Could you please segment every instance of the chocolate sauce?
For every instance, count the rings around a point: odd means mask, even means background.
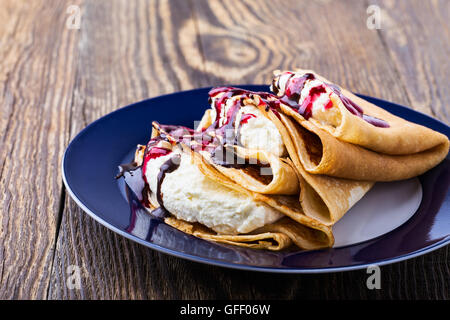
[[[158,136],[151,139],[148,143],[145,150],[143,158],[142,171],[142,175],[145,182],[147,183],[146,174],[147,164],[151,159],[155,159],[161,156],[166,156],[173,151],[170,149],[163,148],[155,146],[161,141],[166,141],[171,143],[164,132],[160,132]],[[168,126],[164,126],[171,132],[172,130],[181,129],[185,127]]]
[[[216,133],[221,135],[222,139],[221,141],[218,139],[219,144],[214,150],[211,155],[211,159],[214,163],[222,166],[228,168],[233,168],[237,169],[245,166],[246,161],[235,153],[233,149],[224,147],[227,145],[241,145],[240,138],[240,129],[242,125],[240,122],[238,125],[238,130],[235,130],[235,122],[237,114],[242,103],[243,102],[239,101],[232,106],[232,111],[230,117],[225,125],[215,131]]]
[[[195,133],[196,132],[192,129],[187,127],[174,125],[160,125],[160,128],[164,131],[171,135],[171,136],[176,138],[181,137],[187,135],[191,135]]]
[[[300,98],[300,94],[304,87],[307,80],[314,80],[315,76],[311,73],[307,73],[302,76],[302,77],[298,78],[291,76],[288,81],[290,85],[286,87],[285,91],[285,95],[289,100],[296,101],[298,102]]]
[[[273,78],[272,83],[270,87],[270,88],[275,95],[278,95],[279,91],[278,84],[279,77],[277,78]]]
[[[168,214],[168,212],[165,208],[163,202],[161,189],[162,183],[167,173],[170,173],[174,171],[179,167],[181,159],[181,156],[178,154],[176,154],[161,165],[159,175],[158,173],[157,180],[157,186],[156,195],[158,203],[160,206],[161,210],[165,210]]]
[[[245,99],[253,99],[255,95],[259,95],[260,100],[260,104],[275,108],[276,104],[268,100],[269,97],[273,97],[273,99],[278,100],[275,96],[269,93],[261,92],[254,92],[242,89],[230,87],[220,87],[212,89],[209,93],[209,100],[212,105],[213,101],[212,98],[223,92],[223,94],[219,99],[215,100],[213,106],[216,110],[216,118],[213,124],[206,128],[203,132],[208,133],[212,131],[216,134],[212,142],[215,147],[211,151],[211,159],[215,164],[230,168],[242,168],[248,165],[248,161],[234,153],[234,149],[225,147],[225,145],[236,146],[242,146],[240,139],[241,126],[246,123],[251,118],[256,116],[252,114],[243,114],[238,124],[235,119],[240,109],[244,104]],[[234,103],[227,112],[227,118],[225,122],[222,126],[218,127],[219,120],[219,116],[227,100],[237,95],[241,96],[239,100],[234,101]],[[222,139],[217,139],[218,135]]]
[[[169,216],[170,214],[166,209],[159,207],[151,211],[151,214],[156,217],[162,219]]]
[[[213,151],[211,155],[211,160],[216,164],[228,168],[233,168],[238,169],[246,167],[248,165],[248,161],[243,158],[238,156],[231,148],[227,148],[221,144]]]
[[[151,205],[149,197],[151,191],[148,183],[144,183],[144,188],[143,188],[141,193],[142,195],[142,199],[141,203],[146,207],[149,208]]]
[[[313,103],[319,94],[325,92],[325,88],[323,85],[311,88],[309,95],[304,100],[301,105],[299,104],[301,92],[303,89],[307,80],[314,80],[315,78],[314,74],[310,73],[306,73],[300,77],[294,77],[295,74],[289,72],[290,75],[286,82],[284,94],[280,97],[279,96],[280,101],[294,109],[307,120],[312,116],[312,107]],[[365,115],[363,109],[353,101],[347,97],[343,95],[339,87],[330,83],[324,83],[324,85],[330,88],[332,92],[339,96],[343,104],[349,112],[361,118],[367,122],[377,127],[386,128],[390,126],[386,121],[371,116]],[[272,82],[271,89],[275,94],[279,94],[279,83],[280,77],[275,77]],[[328,103],[325,108],[330,108],[330,103]]]
[[[131,173],[129,174],[133,176],[134,172],[135,171],[141,168],[141,174],[144,181],[144,186],[141,192],[142,199],[141,202],[145,207],[150,207],[149,194],[150,190],[149,186],[145,177],[144,170],[143,171],[144,166],[142,165],[138,166],[136,162],[134,162],[127,164],[123,164],[119,166],[120,170],[119,174],[114,178],[118,179],[125,176],[125,173]]]
[[[155,146],[162,140],[169,141],[164,133],[161,133],[161,135],[151,139],[147,144],[145,148],[142,165],[138,165],[137,162],[132,162],[127,164],[123,164],[119,166],[120,171],[115,178],[118,179],[124,177],[125,173],[129,173],[133,176],[134,171],[141,168],[140,174],[145,183],[143,188],[141,192],[142,194],[142,198],[141,203],[147,208],[151,206],[150,202],[149,197],[150,190],[148,182],[146,178],[146,172],[147,164],[149,160],[153,159],[170,154],[173,150],[159,147]],[[183,130],[186,132],[193,132],[193,130],[187,128],[176,126],[165,126],[169,131],[178,130]]]
[[[299,101],[301,97],[301,92],[305,85],[307,80],[314,80],[315,76],[311,73],[307,73],[300,77],[294,77],[295,73],[289,73],[290,75],[286,82],[284,94],[280,98],[279,96],[280,101],[294,109],[306,119],[310,118],[312,114],[312,104],[314,100],[308,97],[300,105]],[[276,91],[278,92],[280,76],[276,81],[274,80],[271,87],[272,92],[276,87]]]
[[[353,114],[361,117],[364,112],[362,108],[360,107],[350,99],[343,95],[339,87],[333,84],[327,84],[330,89],[337,95],[338,95],[341,100],[346,108]]]
[[[142,166],[138,166],[136,162],[131,162],[131,163],[119,165],[119,169],[120,171],[115,177],[115,179],[119,179],[119,178],[123,177],[126,172],[130,173],[132,175],[134,171],[141,167]]]
[[[365,121],[377,127],[385,128],[389,128],[390,126],[387,122],[381,119],[363,114],[362,117]]]
[[[336,94],[338,95],[342,102],[349,112],[361,118],[367,122],[377,127],[386,128],[390,127],[390,125],[385,121],[371,116],[365,115],[363,109],[353,101],[347,97],[343,95],[339,87],[336,86],[332,84],[327,84],[332,91]]]

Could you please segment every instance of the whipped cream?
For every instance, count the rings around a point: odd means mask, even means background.
[[[325,125],[330,125],[336,127],[340,125],[341,121],[341,114],[337,105],[340,98],[327,84],[313,76],[305,79],[306,74],[287,72],[276,75],[271,86],[271,90],[275,92],[278,97],[288,96],[288,100],[293,99],[289,105],[295,109],[301,109],[300,113],[307,119],[311,117],[316,120]],[[298,83],[303,83],[300,87]],[[301,88],[300,92],[297,91]]]
[[[292,75],[292,73],[286,73],[288,72],[284,73],[283,73],[278,76],[277,85],[278,92],[277,94],[278,96],[282,96],[285,94],[286,86],[288,81],[291,77],[299,77],[299,75],[295,74],[296,75]]]
[[[255,202],[251,197],[228,188],[210,179],[201,172],[189,154],[175,150],[171,153],[148,161],[145,175],[151,191],[152,202],[156,200],[155,195],[157,188],[157,178],[161,165],[177,153],[181,154],[180,166],[174,171],[166,174],[161,186],[161,190],[164,206],[169,212],[178,218],[190,222],[197,222],[210,228],[219,233],[226,234],[233,234],[248,233],[267,224],[273,223],[283,216],[280,212],[262,203]]]
[[[325,91],[318,94],[314,99],[312,106],[312,118],[313,118],[321,122],[322,124],[331,125],[335,127],[339,126],[341,119],[341,115],[339,109],[335,105],[338,98],[337,96],[325,83],[318,79],[314,79],[312,80],[306,80],[305,84],[301,92],[300,97],[299,104],[301,105],[304,101],[311,93],[311,89],[318,87],[323,87]]]
[[[280,133],[274,123],[265,117],[259,109],[254,106],[246,106],[241,108],[241,114],[252,114],[256,116],[250,118],[244,123],[242,125],[240,129],[240,142],[245,148],[263,150],[271,153],[279,157],[283,157],[287,155],[287,151]]]

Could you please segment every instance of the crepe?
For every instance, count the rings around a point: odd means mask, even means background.
[[[430,129],[407,121],[395,116],[380,108],[352,94],[344,89],[339,90],[346,96],[340,98],[335,94],[330,94],[330,98],[334,104],[333,111],[333,119],[329,122],[316,119],[312,115],[307,119],[281,97],[279,109],[288,119],[283,121],[291,137],[298,145],[298,151],[299,159],[307,172],[357,180],[384,181],[390,181],[406,179],[422,174],[441,162],[449,152],[449,141],[446,136]],[[342,102],[348,97],[365,111],[363,117],[352,114]],[[298,70],[299,75],[306,75],[310,72],[315,77],[328,85],[329,81],[309,71]],[[387,123],[388,127],[373,126],[367,119],[373,119]],[[281,88],[279,92],[284,92],[285,88]],[[272,83],[277,83],[276,77]],[[287,85],[283,80],[282,85]]]
[[[306,149],[314,149],[314,145],[310,144],[303,145],[304,140],[294,132],[290,134],[289,128],[295,124],[285,115],[276,113],[271,109],[267,109],[261,104],[261,110],[264,110],[265,114],[277,127],[283,137],[284,143],[288,151],[289,156],[298,172],[300,187],[299,201],[305,214],[327,225],[332,225],[342,218],[346,212],[362,198],[374,185],[374,181],[364,181],[345,179],[310,173],[305,169],[301,159],[304,155]]]
[[[299,193],[299,183],[295,169],[290,162],[271,153],[263,150],[248,149],[237,145],[224,145],[230,153],[237,156],[231,160],[243,165],[236,168],[216,164],[212,161],[210,152],[198,151],[205,159],[212,166],[221,173],[245,188],[252,191],[264,194],[294,195]],[[196,130],[200,132],[211,126],[213,120],[210,115],[210,110],[207,110]],[[195,150],[195,145],[190,144]],[[197,142],[193,139],[192,143]]]
[[[308,173],[299,158],[304,157],[304,151],[301,147],[302,139],[294,134],[289,134],[289,126],[293,124],[285,115],[277,113],[271,108],[267,108],[263,98],[257,93],[251,92],[252,99],[245,99],[244,104],[251,104],[259,108],[263,115],[270,120],[274,124],[281,135],[288,152],[288,157],[279,161],[288,163],[295,169],[299,184],[298,200],[305,214],[306,215],[317,220],[326,225],[330,226],[336,223],[355,204],[369,191],[374,184],[373,181],[358,181]],[[237,170],[225,168],[211,163],[216,169],[234,181],[239,185],[249,190],[256,192],[261,192],[250,184],[244,182],[245,179],[241,177]],[[201,131],[210,126],[214,119],[210,116],[210,110],[206,111],[196,131]],[[268,152],[258,152],[254,150],[250,150],[239,147],[234,147],[239,152],[244,152],[262,155],[266,155]],[[283,183],[283,179],[279,179],[280,183]],[[307,147],[312,147],[309,143]]]
[[[332,246],[334,239],[331,228],[314,219],[309,217],[304,214],[296,196],[287,196],[277,195],[273,196],[256,193],[248,190],[240,186],[233,181],[222,174],[209,164],[205,160],[200,154],[191,150],[190,146],[180,141],[179,137],[173,138],[168,131],[161,131],[167,140],[173,142],[178,141],[178,145],[182,148],[183,152],[189,153],[192,158],[202,173],[210,179],[230,189],[247,195],[255,201],[271,207],[281,212],[284,216],[280,220],[257,229],[247,234],[220,234],[198,223],[194,223],[181,220],[172,215],[164,218],[166,223],[184,232],[195,236],[213,241],[258,249],[279,250],[286,248],[294,244],[300,248],[309,250]],[[135,157],[135,163],[142,163],[143,152],[141,145],[136,152]],[[160,127],[155,123],[152,134],[152,138],[158,137]],[[154,209],[158,207],[158,203],[150,200],[149,209]]]

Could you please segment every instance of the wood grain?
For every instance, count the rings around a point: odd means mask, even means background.
[[[422,1],[410,7],[406,1],[376,1],[381,8],[381,28],[378,32],[380,40],[388,54],[398,78],[398,80],[405,89],[406,95],[403,102],[419,111],[427,113],[442,120],[448,124],[450,120],[450,115],[448,105],[449,90],[448,79],[450,72],[450,63],[448,58],[450,54],[450,26],[449,21],[450,1]]]
[[[0,147],[0,298],[43,298],[47,293],[56,237],[61,212],[62,190],[61,174],[59,164],[66,144],[69,137],[67,129],[70,125],[70,108],[74,86],[74,63],[77,34],[69,32],[65,27],[65,5],[62,1],[52,4],[46,1],[33,1],[26,4],[11,1],[1,3],[0,16],[4,22],[0,32],[1,43],[0,50],[0,103],[1,107],[0,130],[1,134]]]
[[[82,0],[46,2],[33,1],[31,5],[10,1],[0,3],[0,15],[6,23],[0,27],[0,134],[0,298],[79,299],[282,299],[450,299],[449,246],[421,257],[382,267],[382,290],[367,290],[365,270],[321,275],[279,275],[238,271],[194,263],[155,252],[121,237],[108,230],[83,213],[63,190],[59,166],[64,147],[88,123],[126,104],[165,93],[211,85],[253,83],[268,83],[273,70],[297,67],[311,68],[354,91],[409,105],[449,123],[448,60],[449,49],[448,1],[374,1],[382,10],[381,30],[369,30],[366,26],[368,2],[353,0],[282,1],[226,0],[153,1]],[[80,30],[65,29],[66,8],[73,3],[79,5],[82,11]],[[69,289],[67,268],[72,265],[80,266],[84,273],[81,290]]]

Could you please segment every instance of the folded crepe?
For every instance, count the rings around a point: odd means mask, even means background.
[[[272,104],[277,99],[269,94],[261,92],[254,92],[235,88],[224,87],[213,89],[210,93],[210,97],[212,109],[206,111],[196,131],[204,135],[211,131],[219,138],[223,131],[223,126],[228,125],[232,134],[229,149],[233,150],[238,159],[244,158],[258,164],[253,166],[252,177],[246,177],[248,171],[238,168],[228,168],[211,160],[210,151],[204,150],[199,151],[206,161],[217,170],[244,188],[255,192],[273,194],[284,194],[280,192],[265,192],[264,183],[268,187],[276,180],[280,186],[286,186],[297,177],[299,188],[299,201],[305,214],[327,225],[333,225],[357,202],[370,190],[375,182],[369,181],[357,181],[320,175],[314,175],[307,172],[300,161],[300,157],[304,151],[300,147],[301,140],[297,137],[290,134],[287,126],[289,119],[285,116],[277,112]],[[279,174],[279,163],[291,168],[295,169],[296,173],[292,174],[291,170],[283,169],[283,174]],[[259,174],[263,169],[273,172],[273,176]],[[252,181],[254,177],[258,183]],[[261,166],[262,162],[267,166]]]
[[[210,92],[211,109],[206,111],[196,131],[196,137],[189,142],[191,148],[201,154],[207,162],[224,175],[248,190],[264,194],[295,195],[299,193],[299,183],[295,169],[288,160],[282,138],[276,127],[261,112],[256,106],[252,105],[252,101],[242,89],[234,90],[230,88],[218,88]]]
[[[155,122],[152,137],[147,146],[138,146],[135,156],[134,166],[141,166],[146,186],[143,191],[143,205],[165,219],[166,223],[186,233],[202,238],[218,242],[259,249],[280,250],[292,245],[309,250],[332,246],[334,242],[331,228],[304,214],[296,196],[282,195],[265,195],[245,189],[218,171],[211,165],[199,153],[192,150],[192,146],[188,141],[192,139],[192,131],[186,128],[169,126],[160,126]]]
[[[449,140],[445,135],[395,116],[339,87],[311,71],[299,70],[295,72],[276,72],[271,87],[277,98],[276,108],[271,108],[285,115],[281,119],[298,149],[298,156],[306,172],[357,180],[384,181],[402,180],[422,174],[442,161],[449,152]]]

